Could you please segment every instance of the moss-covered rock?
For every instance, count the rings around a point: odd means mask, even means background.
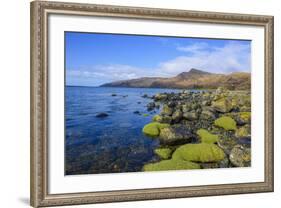
[[[196,132],[198,136],[199,136],[202,143],[214,143],[218,142],[219,136],[208,132],[207,130],[203,129],[198,129],[200,130],[196,130],[198,131]]]
[[[251,130],[249,125],[245,125],[241,127],[236,130],[235,135],[237,138],[241,138],[250,137],[251,133]]]
[[[220,112],[225,113],[229,112],[232,108],[232,104],[231,101],[227,100],[229,99],[223,98],[221,98],[217,100],[212,103],[212,107],[217,111]]]
[[[169,124],[164,124],[156,122],[151,122],[153,123],[150,123],[144,126],[142,130],[143,132],[144,133],[149,136],[155,137],[159,135],[160,134],[160,130],[164,128],[169,126]]]
[[[152,120],[155,122],[164,123],[170,124],[172,120],[172,117],[171,116],[161,115],[155,115]]]
[[[220,148],[224,150],[225,153],[229,155],[230,153],[230,152],[234,146],[238,144],[238,142],[239,142],[237,138],[232,137],[228,136],[220,136],[218,140],[217,144]]]
[[[245,124],[249,124],[251,121],[251,112],[240,112],[238,118],[240,123]]]
[[[163,148],[158,148],[154,150],[155,154],[156,154],[162,159],[167,159],[171,158],[172,152],[172,150],[171,149],[166,147],[161,147]]]
[[[213,144],[199,143],[201,144],[189,144],[183,145],[176,149],[172,156],[173,159],[182,159],[186,161],[199,162],[216,162],[220,161],[224,159],[225,155],[222,149],[220,149],[217,145]]]
[[[143,170],[146,171],[156,171],[173,170],[178,170],[195,169],[200,169],[200,165],[199,164],[188,161],[186,161],[178,159],[171,159],[169,160],[165,160],[155,163],[151,163],[144,165]]]
[[[173,109],[169,107],[169,106],[165,104],[165,106],[164,104],[161,112],[161,115],[165,115],[170,116],[173,114]]]
[[[223,116],[215,120],[214,124],[219,127],[224,128],[226,130],[235,130],[237,129],[235,120],[228,116]]]

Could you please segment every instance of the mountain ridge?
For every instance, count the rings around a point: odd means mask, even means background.
[[[214,89],[218,87],[224,87],[231,90],[247,90],[251,88],[251,74],[247,72],[235,72],[228,74],[220,74],[212,73],[193,68],[188,71],[179,73],[179,74],[173,77],[168,78],[158,77],[144,77],[133,79],[117,81],[109,83],[105,83],[99,87],[120,87],[143,88],[167,88],[190,89],[198,89],[202,88],[209,89]]]

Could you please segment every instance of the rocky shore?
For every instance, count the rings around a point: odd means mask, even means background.
[[[142,167],[144,171],[172,170],[193,169],[223,168],[234,167],[247,167],[251,166],[251,98],[250,91],[229,91],[221,87],[213,91],[183,91],[179,93],[160,93],[146,99],[153,99],[147,106],[148,111],[161,107],[161,111],[159,115],[155,115],[150,123],[143,127],[143,133],[154,139],[158,139],[161,145],[153,151],[158,157],[159,161],[152,161]]]

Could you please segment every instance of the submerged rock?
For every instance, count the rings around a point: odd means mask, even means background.
[[[160,142],[163,144],[170,144],[168,145],[178,144],[189,143],[193,141],[195,137],[187,127],[183,125],[174,125],[169,127],[161,129],[160,136],[159,134]]]
[[[116,96],[118,95],[114,93],[112,94],[110,95],[112,96]]]
[[[226,130],[235,130],[237,129],[235,120],[230,117],[226,116],[223,116],[215,120],[214,124],[217,126],[222,128]]]
[[[171,158],[172,152],[173,151],[169,148],[163,147],[162,148],[158,148],[154,150],[155,154],[156,154],[162,159],[167,159]]]
[[[151,102],[147,104],[147,111],[152,111],[156,106],[154,102]]]
[[[199,162],[217,162],[222,160],[225,158],[225,154],[223,150],[218,147],[217,145],[213,144],[199,143],[201,144],[187,144],[183,145],[176,149],[172,156],[173,159],[181,159],[186,161]]]
[[[96,117],[100,118],[104,118],[108,116],[110,116],[106,113],[103,112],[101,113],[96,114]]]
[[[157,122],[154,122],[150,123],[144,126],[142,130],[143,132],[144,133],[149,136],[155,137],[159,135],[160,134],[160,130],[164,128],[169,126],[169,124],[162,124]]]
[[[199,136],[202,143],[217,143],[219,138],[219,136],[208,132],[208,131],[204,129],[200,129],[196,132],[198,136]]]
[[[251,149],[247,147],[244,145],[236,145],[231,151],[231,152],[229,157],[232,164],[237,167],[247,167],[251,166]]]
[[[152,163],[144,165],[143,170],[146,171],[156,171],[173,170],[177,170],[194,169],[200,169],[200,165],[189,161],[186,161],[178,159],[172,159],[168,160],[164,160],[156,163]]]

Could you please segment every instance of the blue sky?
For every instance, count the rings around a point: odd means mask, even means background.
[[[249,72],[251,68],[251,41],[233,40],[209,39],[189,38],[167,37],[152,36],[130,35],[99,34],[91,33],[65,32],[65,38],[66,80],[66,85],[93,86],[98,86],[105,83],[120,80],[130,79],[142,77],[172,77],[184,71],[188,71],[192,68],[195,68],[214,73],[229,73],[241,71]]]

